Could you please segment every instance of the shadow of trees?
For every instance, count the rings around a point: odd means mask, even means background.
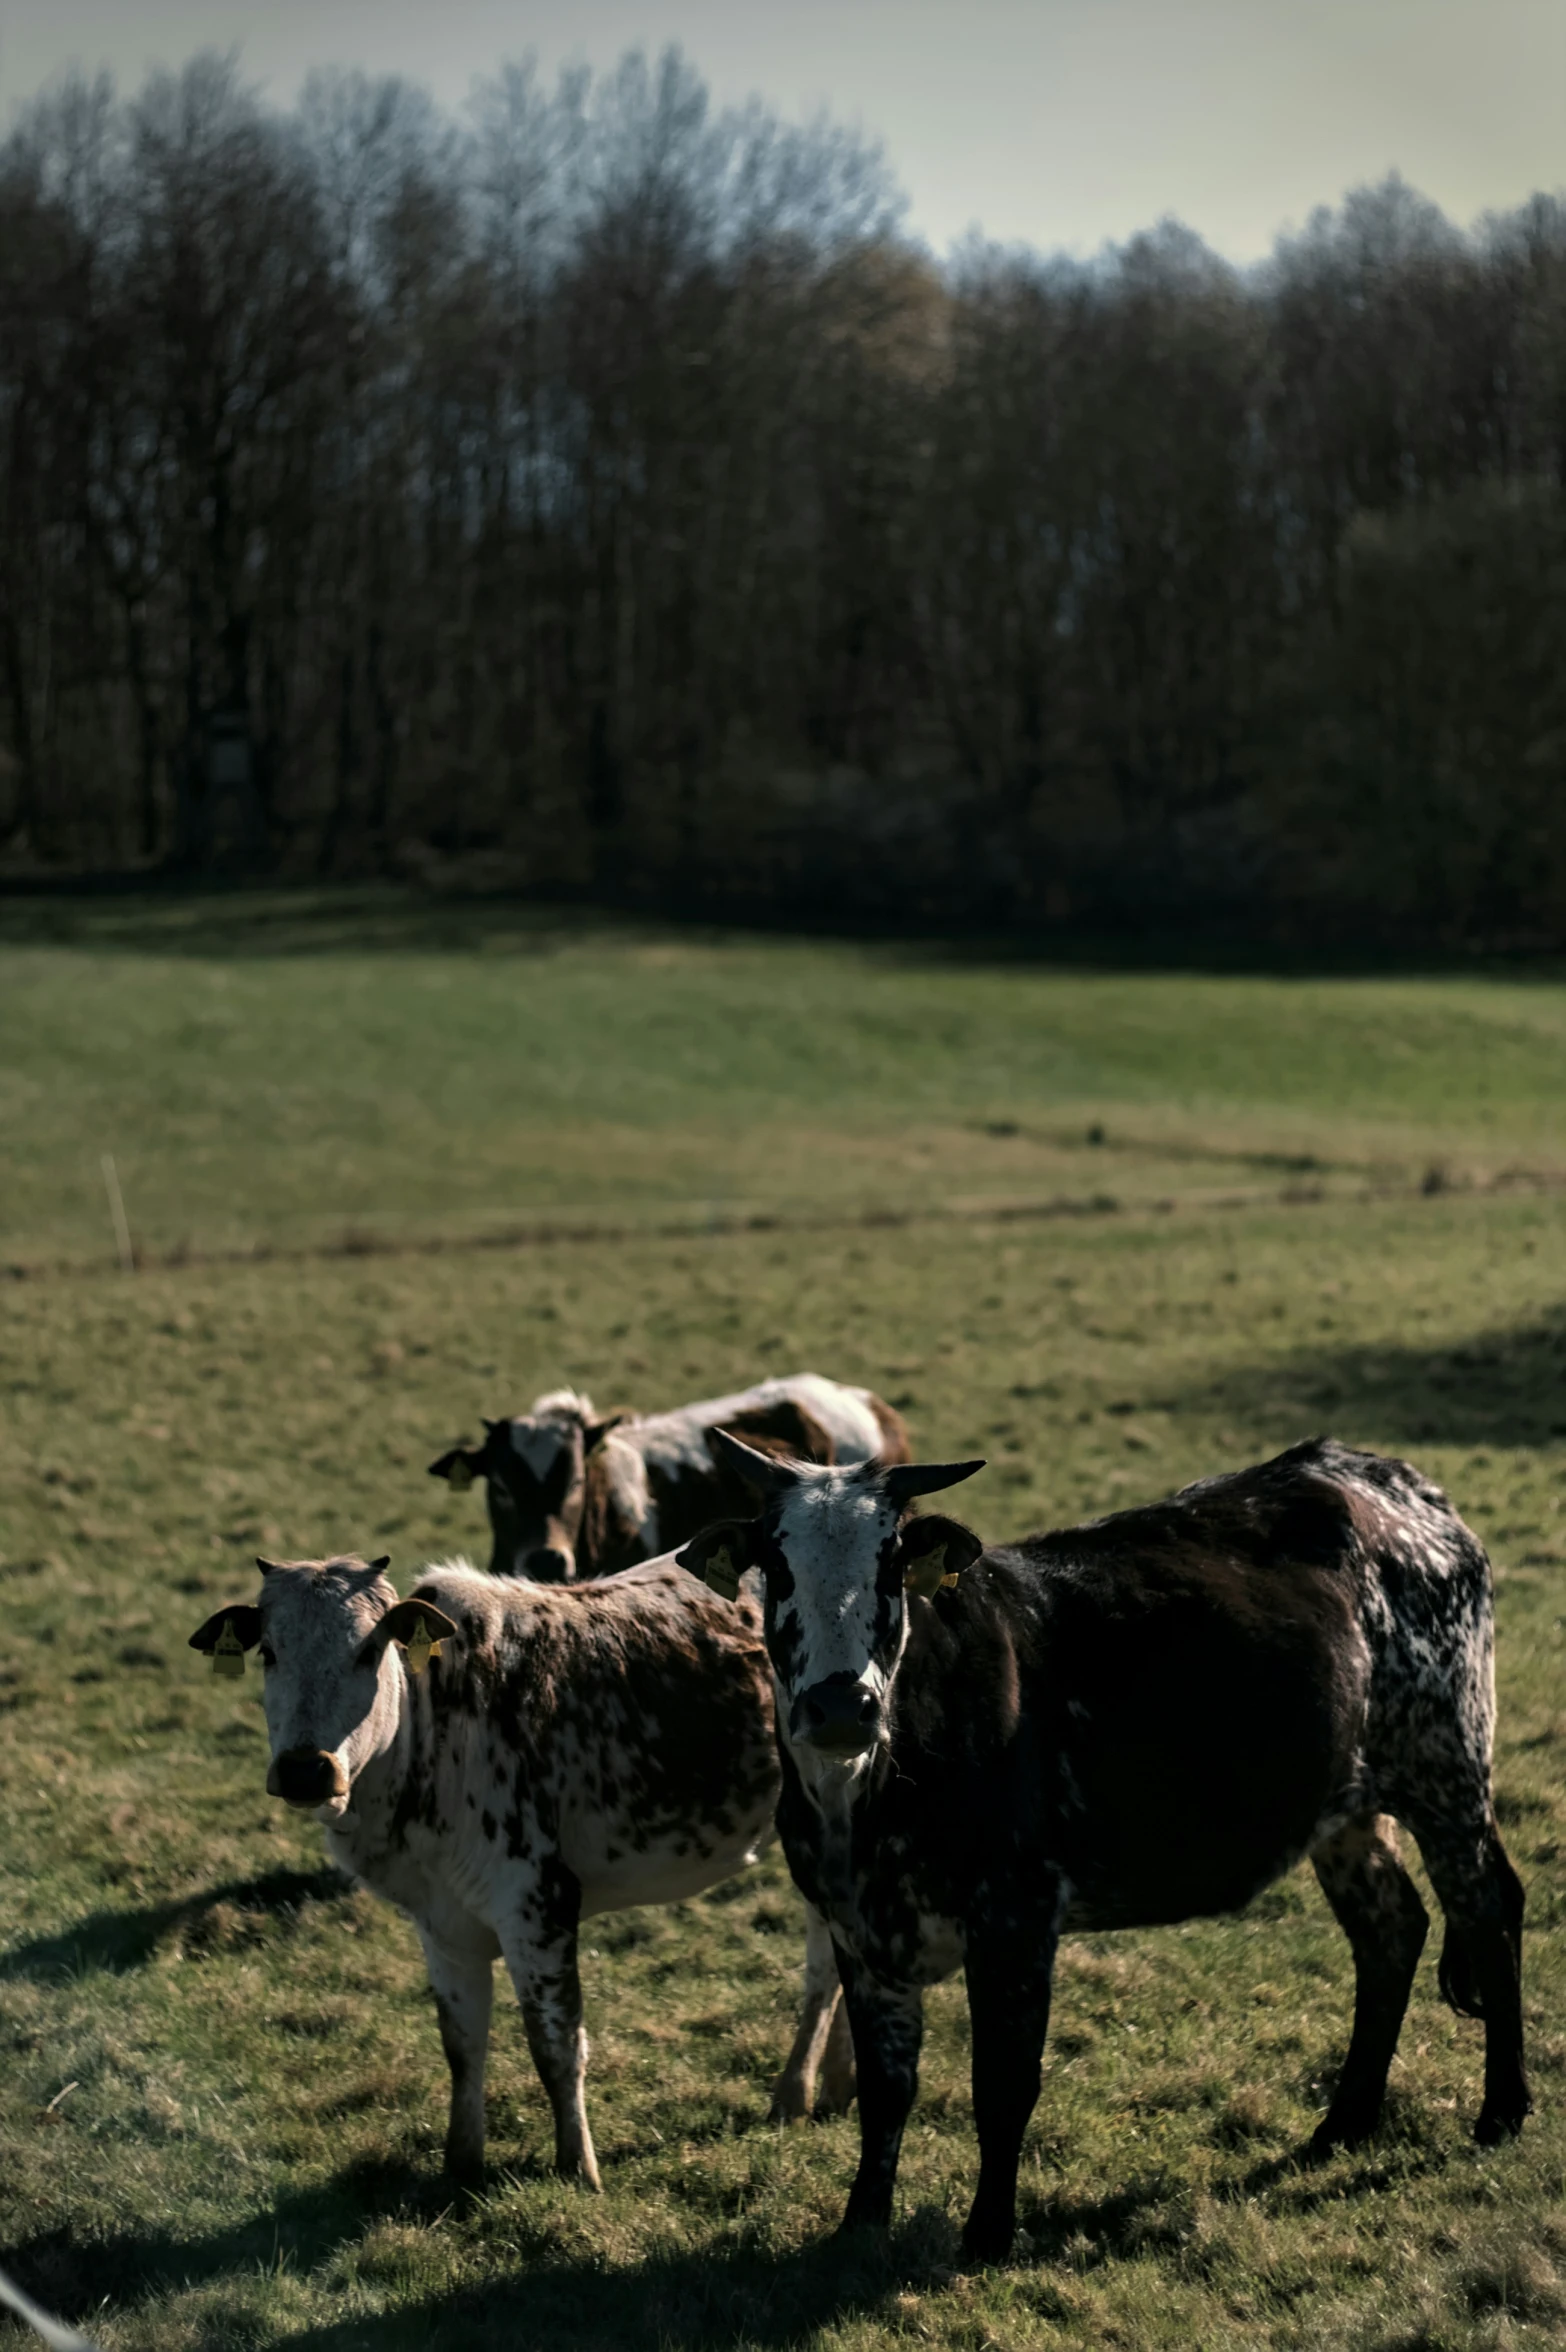
[[[701,940],[798,939],[873,947],[899,965],[1137,974],[1164,972],[1278,978],[1484,978],[1558,985],[1566,973],[1560,957],[1447,952],[1389,944],[1277,940],[1237,923],[1092,925],[933,918],[922,908],[903,920],[882,910],[697,904],[656,906],[599,895],[436,890],[393,882],[301,886],[138,881],[25,888],[0,883],[0,947],[66,947],[115,953],[231,960],[309,956],[482,952],[543,957],[598,933]]]
[[[1206,1386],[1167,1400],[1185,1410],[1214,1411],[1268,1443],[1290,1443],[1312,1430],[1327,1429],[1349,1441],[1399,1449],[1431,1446],[1532,1448],[1566,1437],[1566,1304],[1556,1304],[1517,1324],[1489,1327],[1457,1341],[1377,1343],[1299,1349],[1286,1357],[1233,1364]]]
[[[353,888],[234,890],[208,887],[18,895],[0,891],[0,946],[61,947],[118,954],[223,959],[504,950],[518,955],[551,953],[559,945],[616,922],[598,908],[436,895],[390,884]]]

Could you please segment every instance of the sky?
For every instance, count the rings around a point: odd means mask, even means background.
[[[132,88],[151,64],[177,64],[202,47],[239,48],[246,72],[283,103],[311,65],[336,63],[407,75],[459,106],[478,75],[531,50],[549,73],[570,62],[610,65],[627,47],[679,43],[722,101],[758,94],[791,116],[825,109],[880,139],[910,201],[909,226],[940,252],[968,233],[1085,255],[1174,214],[1236,262],[1255,259],[1319,205],[1395,169],[1460,223],[1566,184],[1566,0],[0,0],[0,120],[67,64],[107,65]]]

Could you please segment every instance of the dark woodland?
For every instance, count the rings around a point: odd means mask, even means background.
[[[1171,222],[1087,264],[974,245],[943,267],[901,232],[899,194],[877,150],[828,123],[793,128],[759,106],[722,113],[674,53],[545,86],[526,67],[502,71],[455,122],[406,84],[318,74],[289,114],[265,108],[232,62],[206,57],[130,96],[75,80],[34,101],[0,151],[0,872],[406,874],[667,908],[1015,924],[1238,921],[1276,936],[1523,947],[1566,940],[1566,202],[1542,196],[1465,234],[1397,179],[1356,194],[1240,273]]]

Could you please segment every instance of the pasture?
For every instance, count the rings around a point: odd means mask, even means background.
[[[0,2263],[115,2352],[263,2347],[890,2352],[892,2346],[1474,2347],[1556,2342],[1566,2321],[1566,1088],[1566,985],[1552,972],[1370,978],[1111,972],[419,906],[385,894],[0,907]],[[1130,1503],[1320,1429],[1411,1456],[1445,1484],[1498,1563],[1501,1822],[1530,1897],[1525,1987],[1537,2113],[1518,2146],[1474,2149],[1482,2034],[1437,2001],[1432,1930],[1378,2142],[1311,2171],[1297,2163],[1348,2038],[1349,1952],[1305,1869],[1235,1919],[1068,1945],[1027,2159],[1017,2260],[971,2277],[955,2261],[974,2165],[961,1985],[936,1992],[890,2243],[832,2244],[858,2141],[855,2119],[777,2131],[760,2119],[790,2031],[802,1948],[797,1905],[777,1860],[689,1905],[592,1922],[584,1967],[602,2200],[548,2175],[548,2115],[509,1999],[497,2001],[486,2193],[459,2204],[439,2182],[447,2078],[412,1931],[323,1869],[318,1831],[266,1798],[258,1675],[216,1683],[185,1637],[220,1600],[250,1596],[253,1552],[389,1551],[402,1589],[423,1559],[486,1543],[482,1502],[424,1476],[439,1448],[564,1379],[608,1405],[666,1403],[805,1365],[873,1386],[901,1408],[925,1457],[989,1455],[954,1507],[994,1538]],[[142,1264],[119,1273],[99,1168],[113,1152]]]

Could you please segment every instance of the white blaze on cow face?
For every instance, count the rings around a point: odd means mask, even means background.
[[[873,1469],[805,1468],[765,1514],[766,1639],[780,1693],[780,1711],[791,1738],[846,1760],[868,1752],[884,1727],[884,1703],[906,1639],[907,1621],[898,1554],[899,1508]]]
[[[339,1558],[321,1563],[278,1564],[265,1571],[259,1601],[262,1626],[259,1647],[264,1673],[263,1696],[271,1753],[267,1790],[326,1822],[339,1820],[348,1808],[354,1782],[368,1763],[394,1742],[399,1721],[402,1668],[376,1629],[398,1596],[377,1565]]]
[[[763,1579],[765,1637],[776,1686],[778,1724],[797,1752],[852,1767],[887,1737],[887,1699],[908,1636],[904,1573],[936,1544],[970,1562],[982,1548],[976,1537],[952,1521],[923,1521],[921,1542],[904,1518],[913,1499],[960,1483],[985,1465],[978,1460],[957,1464],[821,1465],[776,1459],[718,1429],[711,1433],[715,1452],[766,1500],[759,1522],[714,1527],[677,1557],[700,1572],[702,1546],[731,1534]]]

